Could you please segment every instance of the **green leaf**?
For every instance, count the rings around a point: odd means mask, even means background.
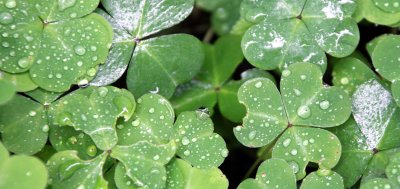
[[[334,85],[339,87],[344,90],[347,94],[352,95],[358,86],[369,80],[373,79],[378,80],[378,78],[374,72],[362,61],[360,59],[352,57],[346,57],[348,58],[338,59],[334,60],[333,71],[333,77],[332,81]]]
[[[50,131],[49,138],[50,142],[55,149],[59,152],[68,150],[72,150],[76,151],[78,156],[83,159],[86,160],[90,159],[97,155],[101,153],[97,148],[94,143],[92,139],[81,131],[76,131],[73,127],[61,126],[53,125]]]
[[[217,167],[222,164],[224,160],[228,155],[228,151],[226,147],[225,142],[221,136],[217,134],[213,133],[213,125],[212,121],[206,113],[199,111],[194,112],[185,112],[180,114],[177,119],[174,126],[174,133],[176,134],[175,138],[178,142],[177,155],[191,164],[197,168],[207,169],[208,168]]]
[[[138,105],[134,114],[131,119],[124,121],[119,122],[119,128],[117,131],[119,140],[118,143],[120,145],[129,145],[134,144],[140,141],[148,141],[154,144],[163,144],[167,143],[172,139],[173,133],[173,124],[175,117],[174,112],[169,102],[163,97],[159,95],[155,94],[147,94],[140,97],[137,101]]]
[[[196,0],[196,6],[200,7],[200,8],[208,11],[212,11],[216,9],[222,5],[228,2],[226,1],[228,0]]]
[[[322,172],[320,169],[319,171],[310,173],[303,181],[301,186],[300,189],[315,189],[319,188],[330,189],[335,189],[344,188],[343,180],[341,176],[338,174],[329,170],[328,173],[320,173]]]
[[[229,34],[240,18],[240,7],[242,0],[234,0],[228,1],[224,0],[225,2],[219,6],[218,7],[218,8],[213,11],[211,17],[211,22],[212,26],[216,33],[220,35],[224,35]],[[210,1],[215,3],[215,0]]]
[[[386,12],[392,13],[396,13],[400,12],[400,6],[398,1],[394,0],[374,0],[372,1],[376,4],[374,5],[378,7],[382,10]]]
[[[360,189],[367,189],[384,188],[392,188],[393,186],[391,182],[387,179],[381,178],[375,178],[377,179],[372,179],[362,185],[361,185]]]
[[[140,187],[149,188],[164,188],[166,183],[166,178],[167,174],[166,171],[165,166],[171,159],[175,155],[176,146],[173,141],[167,144],[163,145],[155,145],[150,143],[146,141],[142,141],[136,143],[129,146],[117,146],[112,149],[111,156],[119,160],[125,167],[126,173],[136,186]]]
[[[4,146],[0,142],[0,161],[1,159],[0,168],[0,176],[1,180],[0,184],[0,188],[21,188],[42,189],[46,187],[48,174],[46,168],[42,162],[38,158],[22,155],[15,155],[10,157],[7,151]]]
[[[92,138],[98,148],[102,150],[108,150],[117,144],[118,140],[117,134],[115,126],[118,118],[123,117],[126,121],[131,117],[134,112],[136,104],[133,96],[126,90],[113,87],[98,87],[100,88],[90,87],[90,88],[79,90],[64,97],[57,102],[50,110],[51,119],[53,124],[63,126],[65,125],[72,126],[77,130],[81,130]]]
[[[101,1],[107,12],[113,17],[118,28],[123,28],[130,33],[137,39],[141,39],[177,24],[186,18],[191,12],[193,8],[194,0],[154,0],[150,1],[130,0],[103,0]]]
[[[107,21],[102,17],[96,14],[91,14],[86,17],[59,22],[51,23],[45,26],[43,30],[41,48],[47,49],[44,51],[40,51],[36,58],[37,60],[30,70],[31,76],[34,82],[42,88],[51,91],[60,92],[68,90],[72,84],[85,85],[96,75],[98,65],[105,62],[112,38],[112,32],[111,27]],[[75,30],[76,26],[82,29]],[[57,64],[53,63],[57,60]]]
[[[234,72],[237,67],[243,60],[243,55],[240,49],[240,36],[229,35],[221,37],[216,41],[214,45],[204,44],[205,58],[204,63],[202,68],[198,75],[198,79],[201,81],[212,84],[215,87],[219,87],[229,79]]]
[[[376,24],[389,26],[394,25],[398,23],[400,18],[400,14],[399,12],[395,13],[386,12],[375,5],[375,0],[365,0],[360,2],[363,4],[363,11],[365,19],[369,21],[369,22],[376,23]]]
[[[313,162],[318,164],[321,169],[332,169],[338,162],[340,158],[341,152],[341,145],[339,139],[333,134],[328,131],[322,129],[302,127],[291,127],[279,138],[274,147],[272,153],[272,157],[276,158],[280,158],[286,160],[291,166],[298,180],[302,178],[306,175],[305,168],[309,162]]]
[[[275,188],[296,189],[296,179],[294,174],[290,165],[283,160],[279,159],[274,159],[274,158],[265,161],[260,165],[257,172],[256,179],[246,179],[239,185],[238,189],[258,189]]]
[[[285,69],[288,65],[298,62],[307,62],[320,65],[323,72],[326,68],[326,58],[324,52],[336,57],[344,57],[351,54],[355,49],[359,40],[359,33],[357,25],[351,17],[355,9],[354,2],[350,1],[343,2],[338,0],[332,1],[297,1],[287,0],[283,1],[275,0],[267,1],[259,0],[255,1],[249,0],[244,0],[241,7],[241,15],[247,20],[254,23],[259,23],[248,30],[245,34],[242,41],[242,48],[245,56],[253,66],[269,70],[278,68],[281,70]]]
[[[1,107],[0,116],[0,129],[3,143],[9,151],[19,154],[26,154],[30,155],[40,151],[46,143],[49,129],[49,127],[47,119],[47,115],[42,105],[20,95],[16,95],[10,102]]]
[[[167,169],[167,184],[166,188],[170,189],[175,188],[183,188],[200,189],[204,188],[223,189],[228,189],[228,181],[224,174],[217,168],[205,169],[200,169],[193,167],[185,161],[178,159],[174,159],[168,164]]]
[[[107,181],[103,177],[103,166],[107,158],[107,154],[102,154],[91,160],[85,161],[80,159],[77,155],[76,151],[62,151],[52,156],[47,163],[47,165],[51,181],[52,188],[66,189],[69,188],[107,188]]]
[[[83,16],[87,15],[95,10],[99,3],[99,0],[87,0],[83,1],[73,0],[42,0],[37,2],[35,6],[40,13],[41,19],[46,23],[48,23],[56,21],[65,20],[83,17]]]
[[[204,58],[203,51],[199,40],[192,36],[184,34],[177,34],[175,35],[169,35],[141,41],[135,50],[131,65],[129,66],[127,80],[128,89],[136,96],[140,96],[144,94],[152,91],[160,94],[168,98],[172,96],[175,90],[178,85],[188,81],[196,75],[200,69]]]
[[[3,105],[12,100],[16,93],[15,85],[14,85],[8,81],[3,79],[0,79],[0,105]]]
[[[46,106],[51,104],[59,98],[63,93],[47,91],[43,89],[39,88],[36,89],[32,91],[26,92],[25,94],[29,96],[41,104]]]
[[[29,72],[20,73],[16,74],[10,74],[6,72],[1,72],[0,70],[0,79],[5,80],[15,85],[15,90],[19,92],[25,92],[33,90],[37,88],[38,86],[34,83],[30,77]]]
[[[400,153],[397,153],[391,157],[390,160],[390,161],[386,168],[386,171],[385,171],[388,178],[393,184],[394,185],[398,187],[400,186],[400,180],[397,178],[400,178]]]

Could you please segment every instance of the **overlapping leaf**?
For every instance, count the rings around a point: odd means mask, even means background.
[[[248,21],[258,24],[250,28],[245,34],[242,41],[242,47],[245,57],[255,66],[264,69],[278,69],[283,70],[291,64],[299,62],[307,62],[319,65],[323,72],[326,68],[326,59],[325,52],[336,57],[343,57],[352,53],[358,44],[359,38],[359,32],[356,24],[351,17],[356,5],[353,1],[341,1],[337,0],[331,1],[319,1],[263,0],[244,0],[241,7],[241,15]]]

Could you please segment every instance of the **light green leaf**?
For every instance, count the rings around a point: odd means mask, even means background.
[[[87,0],[83,1],[75,0],[40,0],[35,4],[35,8],[40,12],[40,16],[42,20],[46,23],[77,18],[79,18],[87,15],[95,10],[99,3],[99,0]]]
[[[374,0],[372,1],[376,4],[374,5],[378,7],[382,10],[386,12],[392,13],[396,13],[400,12],[400,3],[396,0]]]
[[[246,179],[239,185],[238,189],[260,189],[275,188],[296,189],[296,179],[294,174],[290,165],[283,160],[279,159],[274,159],[274,158],[265,161],[260,165],[257,172],[256,179]]]
[[[46,143],[49,129],[49,126],[47,120],[47,115],[42,105],[20,95],[16,95],[10,102],[0,107],[0,129],[3,143],[9,151],[19,154],[26,154],[30,155],[40,151]]]
[[[184,189],[201,189],[205,188],[222,189],[228,189],[228,181],[224,174],[217,168],[205,169],[200,169],[193,167],[188,163],[182,160],[178,159],[174,159],[168,164],[167,169],[167,184],[166,188],[169,189],[181,188]]]
[[[30,70],[31,77],[40,87],[50,91],[60,92],[68,90],[72,84],[85,85],[96,75],[98,65],[105,62],[112,39],[112,28],[104,18],[96,14],[91,14],[83,18],[47,24],[43,31],[41,47],[47,49],[44,51],[40,51],[37,56],[37,60]],[[83,29],[72,29],[78,27]]]
[[[240,18],[240,7],[242,0],[234,0],[228,1],[224,0],[224,3],[219,6],[212,13],[211,18],[211,22],[212,26],[216,33],[220,35],[224,35],[229,34]],[[210,1],[215,3],[215,0]]]
[[[118,118],[123,117],[126,121],[131,117],[135,109],[136,104],[133,96],[128,91],[112,87],[98,87],[100,88],[90,87],[90,88],[79,90],[64,97],[57,102],[50,110],[51,120],[53,124],[63,126],[65,125],[72,126],[77,130],[81,130],[92,138],[98,148],[102,150],[108,150],[117,144],[118,140],[117,134],[115,126]]]
[[[3,105],[12,100],[16,93],[15,85],[14,85],[8,81],[3,79],[0,79],[0,105]]]
[[[61,126],[53,125],[50,131],[49,138],[50,142],[55,149],[59,152],[68,150],[72,150],[76,151],[78,156],[84,160],[88,160],[101,153],[101,151],[97,149],[92,139],[81,131],[76,131],[74,128],[66,126]]]
[[[337,126],[345,122],[349,117],[351,113],[351,103],[349,97],[344,91],[337,87],[332,87],[324,86],[322,82],[322,73],[318,67],[311,64],[300,63],[289,67],[282,75],[280,87],[283,101],[285,105],[289,122],[294,125],[302,125],[320,127],[330,127]]]
[[[15,90],[19,92],[25,92],[33,90],[37,88],[38,86],[34,83],[30,77],[29,72],[20,73],[16,74],[8,74],[10,73],[0,71],[0,79],[6,80],[14,85],[15,85]]]
[[[119,160],[125,167],[126,173],[133,182],[137,187],[150,188],[164,188],[166,183],[166,178],[167,174],[166,171],[165,166],[171,159],[175,155],[176,145],[173,141],[167,144],[163,145],[155,145],[150,143],[146,141],[142,141],[136,143],[129,146],[117,146],[112,149],[111,156]]]
[[[183,159],[190,163],[197,168],[201,168],[205,169],[220,166],[224,160],[228,155],[228,151],[226,147],[225,142],[221,136],[217,134],[213,133],[213,125],[212,121],[206,113],[199,111],[194,112],[185,112],[180,114],[177,119],[174,126],[175,137],[178,143],[177,155]]]
[[[329,173],[321,173],[325,170],[319,170],[319,171],[311,173],[304,179],[300,188],[301,189],[315,189],[319,188],[330,189],[337,189],[344,188],[343,180],[342,177],[338,174],[332,171],[326,171]]]
[[[384,188],[392,188],[393,186],[391,182],[387,179],[383,178],[375,178],[377,179],[372,179],[365,183],[361,185],[360,189],[367,189]]]
[[[395,13],[391,13],[383,10],[377,6],[375,4],[374,0],[364,0],[362,1],[363,5],[363,11],[365,19],[369,21],[370,22],[375,23],[381,25],[391,26],[396,24],[398,23],[400,18],[400,14],[399,12]]]
[[[149,1],[133,0],[102,0],[101,2],[107,11],[114,19],[119,28],[123,28],[130,33],[137,39],[141,39],[162,30],[170,27],[184,20],[191,12],[193,8],[194,0],[153,0]]]
[[[399,72],[400,74],[400,69],[398,66],[398,60],[400,57],[397,50],[400,44],[400,36],[396,35],[387,35],[380,39],[377,43],[371,55],[372,61],[377,71],[386,79],[390,81],[394,81],[395,80],[400,79]]]
[[[272,152],[272,157],[276,158],[280,158],[286,160],[290,164],[292,168],[294,173],[296,173],[296,178],[299,180],[306,175],[305,168],[309,162],[313,162],[318,164],[321,169],[332,169],[338,162],[340,158],[341,152],[341,145],[339,139],[333,134],[328,131],[322,129],[302,127],[290,127],[278,140],[275,145]]]
[[[52,188],[62,189],[75,188],[107,188],[107,181],[103,177],[103,166],[108,155],[104,153],[91,160],[85,161],[80,159],[77,155],[76,151],[62,151],[52,156],[47,163],[47,165],[51,181]]]
[[[397,153],[391,157],[389,163],[386,168],[386,175],[388,178],[395,186],[400,187],[400,179],[399,181],[400,175],[400,153]]]
[[[198,72],[202,64],[204,56],[200,41],[192,36],[184,34],[178,34],[174,35],[171,35],[159,37],[143,41],[138,45],[133,56],[132,62],[128,70],[127,82],[128,88],[136,97],[152,91],[160,94],[168,98],[172,96],[177,86],[192,79]]]
[[[0,176],[1,180],[0,184],[0,188],[9,189],[7,188],[14,189],[24,188],[37,189],[42,189],[46,187],[48,174],[46,168],[42,162],[38,158],[22,155],[15,155],[10,157],[4,146],[0,142],[0,161],[1,159],[0,168]]]

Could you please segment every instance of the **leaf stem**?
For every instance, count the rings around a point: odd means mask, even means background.
[[[207,31],[203,39],[203,42],[208,43],[210,42],[214,35],[214,31],[211,26]]]

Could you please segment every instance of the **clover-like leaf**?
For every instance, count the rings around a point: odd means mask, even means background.
[[[367,189],[384,188],[392,188],[393,186],[391,182],[387,179],[381,178],[375,178],[377,179],[372,179],[365,183],[366,184],[361,185],[360,189]]]
[[[15,74],[8,74],[10,73],[0,71],[0,79],[8,81],[12,83],[15,87],[16,91],[20,92],[24,92],[31,91],[37,88],[38,87],[32,80],[28,72],[21,73]]]
[[[193,167],[191,165],[184,161],[176,158],[169,163],[167,167],[167,183],[166,188],[172,189],[173,188],[185,188],[200,189],[204,188],[223,189],[228,189],[228,180],[218,168],[205,169],[201,169]]]
[[[0,129],[3,143],[9,151],[19,154],[26,154],[30,155],[40,151],[46,143],[48,135],[49,127],[47,118],[47,114],[42,104],[40,104],[20,95],[16,95],[13,99],[3,106],[0,107]]]
[[[2,79],[0,79],[0,89],[1,87],[0,94],[0,105],[6,104],[8,102],[15,96],[16,92],[15,85],[14,85],[10,82],[6,80]]]
[[[353,104],[352,106],[354,119],[351,119],[342,126],[332,130],[339,138],[343,146],[343,155],[335,170],[344,177],[345,184],[346,188],[352,186],[362,175],[370,163],[371,165],[371,158],[375,157],[375,153],[379,151],[391,149],[399,147],[399,140],[396,134],[399,130],[398,123],[398,117],[399,111],[395,103],[392,99],[389,91],[376,81],[374,80],[370,80],[359,86],[353,95]],[[351,165],[351,169],[347,168]]]
[[[136,96],[140,96],[146,93],[155,92],[160,94],[168,98],[172,96],[175,90],[178,85],[188,81],[196,75],[200,69],[204,58],[202,47],[200,41],[194,37],[186,34],[177,34],[171,35],[163,36],[143,41],[137,46],[133,55],[132,62],[128,70],[127,81],[128,89]],[[179,51],[179,55],[173,55]]]
[[[51,104],[59,98],[63,93],[48,91],[45,90],[40,88],[37,88],[37,89],[24,93],[29,96],[35,100],[43,105],[47,106]]]
[[[100,88],[90,87],[90,88],[79,90],[58,100],[57,103],[51,106],[50,113],[53,124],[63,126],[65,125],[72,126],[77,130],[81,130],[92,138],[98,148],[102,150],[108,150],[117,144],[118,140],[116,129],[115,127],[116,121],[120,116],[127,120],[132,116],[136,105],[134,98],[128,91],[119,89],[114,87],[98,87]]]
[[[84,1],[70,0],[44,0],[38,1],[35,6],[38,10],[40,14],[41,19],[46,23],[74,18],[82,17],[89,14],[94,11],[98,4],[99,4],[99,0],[88,0]]]
[[[107,158],[107,154],[102,154],[91,160],[86,161],[82,160],[77,156],[76,151],[62,151],[52,156],[47,163],[47,165],[51,181],[51,186],[54,188],[66,189],[69,188],[107,188],[107,181],[103,177],[103,166]]]
[[[291,166],[282,159],[277,159],[273,158],[265,161],[260,165],[257,172],[256,179],[246,179],[239,185],[238,189],[258,189],[275,188],[296,189],[296,179]]]
[[[331,189],[335,189],[344,188],[343,179],[340,175],[332,171],[327,171],[325,174],[324,170],[318,170],[318,171],[310,173],[303,181],[301,186],[300,189],[314,189],[318,188]]]
[[[361,1],[357,1],[357,3],[360,8],[360,17],[363,17],[370,22],[381,25],[392,26],[394,26],[398,24],[400,17],[400,12],[395,10],[397,9],[398,11],[398,6],[399,6],[397,1],[375,0],[365,0]],[[397,3],[397,8],[396,6]]]
[[[348,95],[342,90],[336,87],[324,87],[321,82],[322,76],[321,70],[316,65],[305,63],[300,63],[289,66],[283,73],[281,81],[281,93],[272,82],[268,79],[259,78],[248,81],[239,88],[238,97],[240,101],[246,106],[247,114],[243,121],[243,126],[239,126],[234,129],[234,133],[237,139],[243,144],[250,147],[260,147],[269,144],[279,136],[277,143],[273,149],[272,157],[278,157],[289,161],[293,161],[297,166],[293,166],[298,180],[305,176],[304,169],[309,161],[314,162],[319,164],[321,168],[330,169],[335,166],[340,157],[341,148],[340,143],[336,136],[329,132],[324,130],[318,129],[312,127],[329,127],[338,126],[347,120],[351,112],[351,107]],[[298,127],[299,126],[313,126],[311,127]],[[287,146],[292,145],[292,148]]]
[[[343,57],[352,53],[358,44],[359,38],[359,33],[357,25],[352,19],[351,16],[354,11],[355,5],[353,1],[341,1],[337,0],[331,1],[291,1],[287,0],[283,1],[277,0],[244,0],[241,9],[241,15],[248,21],[258,24],[250,28],[245,34],[242,41],[242,48],[245,56],[251,64],[259,68],[272,70],[277,68],[283,70],[291,64],[299,62],[307,62],[319,65],[323,71],[326,69],[326,57],[324,52],[336,57]]]
[[[220,35],[224,35],[229,34],[240,18],[240,7],[242,0],[230,0],[232,1],[223,0],[221,4],[212,12],[211,21],[213,29]],[[215,2],[215,0],[214,0],[210,2]]]
[[[171,142],[165,145],[158,145],[152,144],[146,141],[142,141],[128,146],[117,146],[112,149],[111,156],[119,160],[124,166],[126,171],[126,175],[132,180],[135,185],[139,187],[150,188],[164,188],[166,183],[166,178],[167,174],[165,166],[171,159],[174,156],[176,148],[175,142]]]
[[[0,176],[1,180],[0,184],[0,188],[21,188],[42,189],[46,187],[47,181],[48,173],[44,164],[37,158],[24,155],[15,155],[10,157],[8,152],[4,146],[0,142]]]

